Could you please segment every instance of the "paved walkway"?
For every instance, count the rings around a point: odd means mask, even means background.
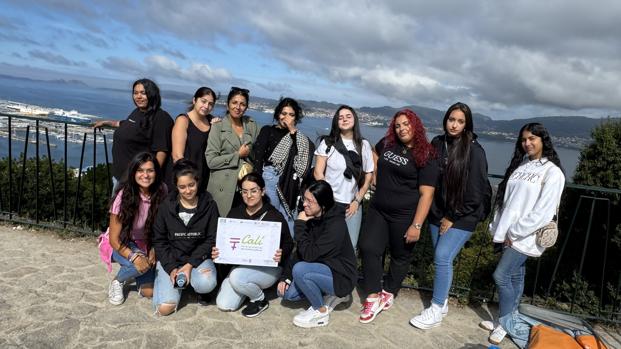
[[[286,347],[331,348],[487,348],[486,332],[477,328],[478,320],[489,317],[486,307],[464,307],[452,304],[442,326],[428,331],[421,331],[410,326],[408,320],[413,314],[418,313],[429,300],[429,295],[422,293],[424,302],[417,291],[404,290],[391,310],[380,314],[372,324],[363,325],[357,321],[359,298],[355,293],[353,304],[339,307],[332,313],[329,326],[307,330],[294,327],[292,317],[307,304],[282,306],[278,300],[271,300],[269,309],[257,318],[247,320],[239,312],[231,313],[220,312],[214,305],[200,307],[193,296],[185,297],[179,312],[166,318],[159,318],[153,315],[150,300],[140,298],[132,286],[125,304],[114,307],[107,302],[107,286],[110,278],[99,258],[94,238],[61,238],[52,232],[15,229],[7,225],[0,226],[0,348],[174,348],[282,348]],[[504,341],[502,348],[515,348],[508,339]]]

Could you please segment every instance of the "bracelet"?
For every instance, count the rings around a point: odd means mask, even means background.
[[[422,229],[422,224],[417,223],[413,223],[412,225],[415,229],[420,230]]]
[[[132,263],[139,257],[147,257],[141,252],[132,252],[133,255],[131,259],[130,260],[131,264]]]
[[[128,259],[132,263],[135,258],[136,254],[132,251],[131,250],[127,257],[127,261]]]

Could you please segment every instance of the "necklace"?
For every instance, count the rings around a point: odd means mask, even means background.
[[[408,145],[403,144],[402,146],[402,150],[401,151],[402,155],[406,155],[409,149],[411,149],[411,147],[406,146]]]
[[[257,205],[251,209],[249,208],[251,207],[246,206],[246,213],[250,216],[254,215],[256,213],[262,208],[262,203],[261,205]]]

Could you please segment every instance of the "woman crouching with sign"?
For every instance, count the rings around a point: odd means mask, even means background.
[[[269,304],[265,297],[263,290],[275,284],[282,274],[282,265],[287,259],[293,248],[293,243],[287,222],[281,213],[269,203],[269,199],[265,195],[265,182],[261,175],[253,172],[246,175],[240,181],[240,193],[244,203],[229,212],[227,218],[264,221],[281,223],[280,248],[276,250],[273,260],[280,265],[275,267],[265,266],[239,265],[234,267],[222,284],[216,300],[218,308],[224,311],[236,311],[248,296],[249,304],[242,310],[242,314],[247,317],[255,317],[268,308]],[[212,259],[217,259],[220,255],[217,247],[212,248]]]
[[[326,181],[320,180],[311,185],[304,193],[304,210],[300,212],[298,218],[295,222],[295,240],[297,244],[297,253],[292,256],[284,275],[277,289],[279,296],[286,300],[297,301],[306,298],[312,305],[306,310],[301,312],[294,317],[293,322],[296,326],[307,328],[327,325],[329,321],[329,314],[339,303],[347,300],[355,286],[357,276],[356,267],[356,259],[352,243],[349,237],[343,209],[335,204],[332,189]]]
[[[156,275],[153,302],[157,315],[168,315],[176,311],[183,290],[187,285],[191,285],[201,298],[213,290],[217,286],[216,270],[213,262],[210,258],[210,252],[215,243],[217,224],[219,214],[216,203],[208,192],[197,193],[200,183],[198,170],[195,164],[188,160],[178,160],[173,167],[173,180],[177,190],[173,192],[161,205],[153,229],[154,233],[153,242],[158,260],[156,268]]]

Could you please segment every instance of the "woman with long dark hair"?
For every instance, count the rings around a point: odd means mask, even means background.
[[[498,188],[495,204],[496,211],[490,229],[494,243],[503,244],[503,252],[493,276],[497,287],[499,298],[499,325],[495,326],[488,321],[481,322],[480,326],[492,331],[489,341],[498,344],[507,333],[519,347],[525,347],[529,338],[530,324],[526,317],[517,311],[523,291],[525,275],[525,264],[528,257],[539,257],[546,249],[536,243],[536,230],[543,227],[552,221],[557,213],[565,183],[565,178],[559,157],[553,146],[550,134],[541,123],[528,123],[520,129],[511,161]]]
[[[419,117],[408,108],[395,113],[385,137],[376,144],[374,156],[377,171],[375,173],[376,191],[369,205],[359,244],[361,256],[364,280],[363,289],[367,294],[359,320],[363,323],[369,323],[382,311],[391,307],[411,264],[415,242],[419,239],[422,227],[432,203],[438,170],[433,147],[427,140],[424,127]],[[383,266],[383,257],[387,245],[390,252],[390,268],[382,284]]]
[[[314,149],[314,145],[311,140],[298,129],[297,125],[304,116],[302,109],[297,101],[291,98],[281,98],[274,111],[274,120],[277,125],[267,125],[261,128],[254,147],[254,171],[262,175],[266,183],[266,192],[272,204],[283,214],[289,226],[289,231],[293,234],[293,223],[297,213],[297,205],[303,181],[308,177],[310,171]]]
[[[165,168],[171,149],[171,132],[173,125],[173,121],[168,113],[161,108],[161,99],[159,87],[151,80],[144,78],[134,82],[132,88],[132,97],[135,108],[125,120],[109,120],[99,121],[94,124],[95,128],[106,126],[116,128],[113,137],[112,155],[113,159],[112,169],[113,181],[116,185],[126,171],[131,160],[140,152],[152,152],[155,156],[160,168]]]
[[[423,310],[421,314],[412,318],[409,323],[420,329],[429,329],[440,325],[443,317],[448,313],[448,296],[452,281],[453,267],[453,260],[471,236],[478,223],[486,218],[491,201],[491,187],[487,178],[487,163],[485,151],[477,141],[477,137],[473,130],[473,122],[471,110],[466,104],[458,102],[450,106],[446,112],[443,121],[444,134],[435,137],[432,141],[439,159],[439,173],[433,202],[429,215],[429,228],[434,248],[434,261],[435,271],[431,306]]]
[[[353,108],[343,104],[336,111],[332,120],[330,134],[323,137],[315,153],[315,160],[314,179],[327,181],[332,187],[337,205],[341,206],[345,212],[348,231],[354,250],[357,246],[362,218],[362,210],[361,203],[372,181],[374,168],[372,149],[368,141],[361,136],[358,116]]]
[[[213,125],[209,137],[205,154],[207,164],[210,169],[210,178],[207,188],[218,205],[220,215],[229,212],[234,202],[240,169],[252,163],[251,151],[258,132],[258,127],[254,120],[248,116],[244,115],[248,107],[249,99],[249,90],[236,87],[232,87],[227,97],[227,112],[222,121]]]
[[[155,252],[151,244],[152,236],[152,227],[160,204],[167,192],[166,187],[162,182],[162,172],[154,154],[144,152],[136,155],[129,164],[127,171],[126,180],[120,182],[111,202],[110,208],[109,231],[110,246],[113,248],[112,259],[120,264],[120,270],[110,284],[109,289],[109,302],[114,305],[121,305],[125,299],[123,288],[124,284],[131,279],[135,279],[140,295],[147,297],[152,297],[153,289],[155,258]]]
[[[295,230],[296,252],[292,255],[277,289],[278,295],[289,301],[298,301],[306,298],[312,305],[306,310],[301,312],[294,317],[293,322],[296,326],[305,328],[325,326],[329,323],[329,313],[340,303],[349,299],[357,280],[356,259],[349,236],[346,231],[346,225],[342,208],[335,204],[331,186],[325,181],[319,180],[308,187],[304,194],[304,210],[300,212],[295,224]]]
[[[229,218],[277,222],[281,223],[280,248],[275,251],[273,259],[279,265],[275,267],[265,266],[234,266],[222,283],[216,301],[218,308],[224,311],[235,311],[242,305],[245,299],[249,299],[248,305],[240,312],[247,317],[255,317],[268,308],[269,304],[265,297],[263,290],[269,288],[278,281],[282,273],[282,267],[287,260],[293,248],[293,243],[286,220],[281,213],[269,203],[269,198],[265,198],[266,192],[266,183],[259,174],[253,172],[244,176],[240,182],[240,191],[243,200],[243,204],[231,210],[227,217]],[[218,258],[219,254],[218,248],[214,247],[212,251],[212,259]]]
[[[174,184],[176,188],[161,205],[153,228],[154,234],[153,243],[158,259],[156,266],[156,273],[153,305],[158,315],[166,316],[176,311],[182,294],[182,289],[190,285],[200,298],[200,303],[204,304],[204,297],[215,288],[217,284],[216,268],[213,262],[209,257],[212,248],[215,244],[218,216],[217,205],[208,192],[199,190],[200,176],[196,165],[189,160],[179,159],[173,167]]]
[[[181,114],[177,116],[172,131],[172,161],[169,166],[169,170],[172,174],[172,164],[182,159],[186,159],[191,161],[197,166],[200,177],[199,192],[205,191],[209,180],[209,169],[205,157],[205,152],[207,147],[207,143],[212,123],[220,120],[211,115],[217,98],[215,93],[210,87],[200,87],[195,93],[186,113]],[[172,176],[168,179],[172,182]]]

